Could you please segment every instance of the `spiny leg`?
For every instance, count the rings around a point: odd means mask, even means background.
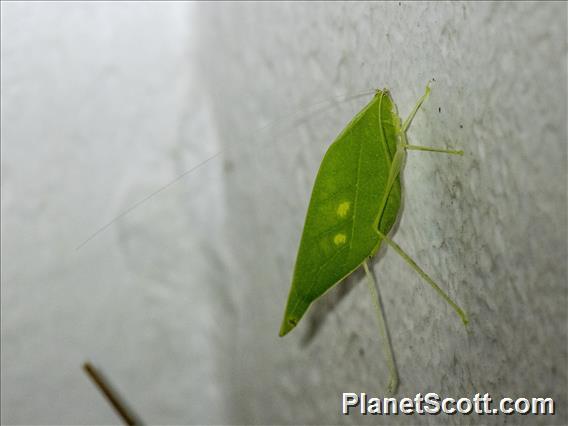
[[[426,282],[428,282],[436,291],[455,311],[461,319],[465,326],[469,321],[467,316],[465,312],[442,290],[414,261],[410,256],[403,251],[396,243],[384,235],[379,231],[378,232],[380,237],[392,247]]]
[[[431,90],[430,87],[430,81],[426,88],[425,93],[417,102],[410,114],[404,122],[401,131],[402,135],[403,148],[410,150],[415,150],[433,152],[449,154],[456,155],[464,155],[464,150],[452,150],[425,146],[411,145],[407,143],[406,132],[412,121],[414,117],[424,101],[428,98]]]
[[[368,285],[372,298],[375,309],[384,350],[390,375],[390,378],[388,388],[389,393],[393,394],[396,392],[398,385],[398,375],[391,344],[385,320],[379,293],[376,287],[376,282],[368,267],[366,259],[363,264],[367,278]]]
[[[419,99],[410,114],[403,123],[402,128],[401,130],[403,134],[406,132],[412,121],[414,117],[424,101],[429,97],[430,91],[430,82],[428,82],[424,95]]]
[[[404,144],[403,147],[408,150],[414,150],[432,152],[449,154],[456,155],[464,155],[464,151],[462,150],[451,150],[439,148],[424,146],[423,146]]]

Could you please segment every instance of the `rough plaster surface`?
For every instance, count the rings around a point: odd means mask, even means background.
[[[118,419],[79,368],[87,358],[100,367],[147,423],[227,423],[222,382],[230,351],[216,349],[216,343],[226,341],[226,330],[216,323],[232,321],[231,306],[226,306],[220,293],[222,274],[207,276],[212,271],[207,262],[216,263],[211,241],[218,241],[222,211],[220,163],[194,173],[195,179],[176,184],[125,216],[79,250],[75,248],[98,228],[215,151],[216,141],[203,98],[194,84],[190,6],[182,4],[36,3],[2,3],[2,423],[37,424],[118,423]]]
[[[114,423],[118,421],[78,368],[86,358],[100,366],[148,423],[236,424],[444,424],[567,424],[567,260],[566,3],[392,3],[240,4],[42,4],[2,3],[2,424]],[[414,144],[462,147],[467,155],[461,158],[411,152],[404,171],[405,204],[395,238],[468,311],[472,322],[466,331],[449,308],[390,250],[383,251],[373,265],[385,306],[401,380],[399,397],[432,391],[453,398],[488,392],[493,396],[551,396],[557,400],[558,415],[551,417],[340,417],[340,392],[349,391],[383,395],[388,377],[370,301],[360,273],[353,276],[313,307],[298,329],[282,340],[277,335],[311,186],[323,153],[333,138],[369,98],[343,102],[341,98],[377,87],[389,87],[404,117],[431,78],[436,79],[431,97],[412,125],[409,137]],[[219,150],[222,154],[123,216],[81,249],[75,250],[93,231]]]
[[[566,4],[436,4],[380,4],[300,4],[204,5],[203,71],[210,86],[221,143],[227,151],[227,239],[239,271],[232,271],[231,286],[238,289],[239,322],[235,363],[240,371],[233,386],[241,391],[237,419],[245,423],[449,423],[567,423],[566,414],[566,277]],[[557,418],[465,418],[455,417],[377,418],[338,415],[341,391],[360,391],[383,395],[388,378],[368,293],[360,275],[342,284],[352,290],[330,294],[320,310],[282,341],[276,337],[313,179],[322,155],[334,136],[367,100],[337,105],[302,121],[300,114],[285,118],[289,127],[248,135],[271,119],[299,111],[296,106],[376,87],[390,87],[402,115],[406,115],[430,78],[436,80],[431,97],[413,124],[409,136],[414,144],[462,147],[467,153],[463,159],[411,152],[404,171],[405,205],[395,239],[441,282],[472,317],[467,332],[450,309],[390,250],[374,264],[381,290],[401,378],[400,395],[409,396],[430,391],[457,397],[488,391],[493,397],[554,395],[562,409]]]

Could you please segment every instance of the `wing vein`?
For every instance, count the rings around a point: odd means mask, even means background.
[[[357,207],[358,203],[359,189],[360,176],[362,155],[363,146],[363,142],[360,142],[359,155],[358,153],[357,175],[355,189],[355,193],[353,211],[352,222],[352,226],[349,244],[349,254],[351,253],[354,234],[354,230],[356,222]],[[346,258],[343,263],[345,267]]]

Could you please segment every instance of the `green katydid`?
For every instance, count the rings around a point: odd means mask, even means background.
[[[401,205],[401,192],[400,173],[407,150],[418,150],[463,155],[463,151],[441,149],[407,144],[406,132],[416,113],[431,91],[428,83],[425,93],[418,101],[407,119],[402,123],[388,89],[377,90],[372,100],[353,119],[330,146],[323,159],[314,184],[296,261],[292,283],[279,336],[284,336],[296,326],[312,302],[361,266],[365,269],[377,313],[380,329],[385,345],[391,378],[389,387],[392,392],[396,390],[398,378],[387,334],[379,297],[366,260],[375,255],[384,241],[391,247],[427,282],[449,303],[466,325],[468,321],[465,313],[397,244],[387,237],[396,220]]]

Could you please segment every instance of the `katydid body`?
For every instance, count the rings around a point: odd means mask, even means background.
[[[466,325],[468,321],[466,315],[432,279],[395,243],[387,237],[397,219],[400,208],[402,191],[400,180],[400,172],[408,149],[463,155],[462,151],[449,150],[411,145],[407,143],[406,132],[416,113],[429,94],[429,85],[407,119],[402,124],[388,90],[378,90],[369,104],[355,116],[326,152],[315,181],[298,253],[290,292],[279,336],[284,336],[296,326],[312,302],[363,264],[369,279],[373,279],[366,264],[367,259],[375,255],[383,240],[391,247],[450,304]],[[396,388],[397,378],[390,346],[387,355],[391,372],[391,392]],[[385,325],[376,290],[373,295],[380,320],[380,328],[384,329]],[[383,337],[388,340],[386,331],[382,331]]]

